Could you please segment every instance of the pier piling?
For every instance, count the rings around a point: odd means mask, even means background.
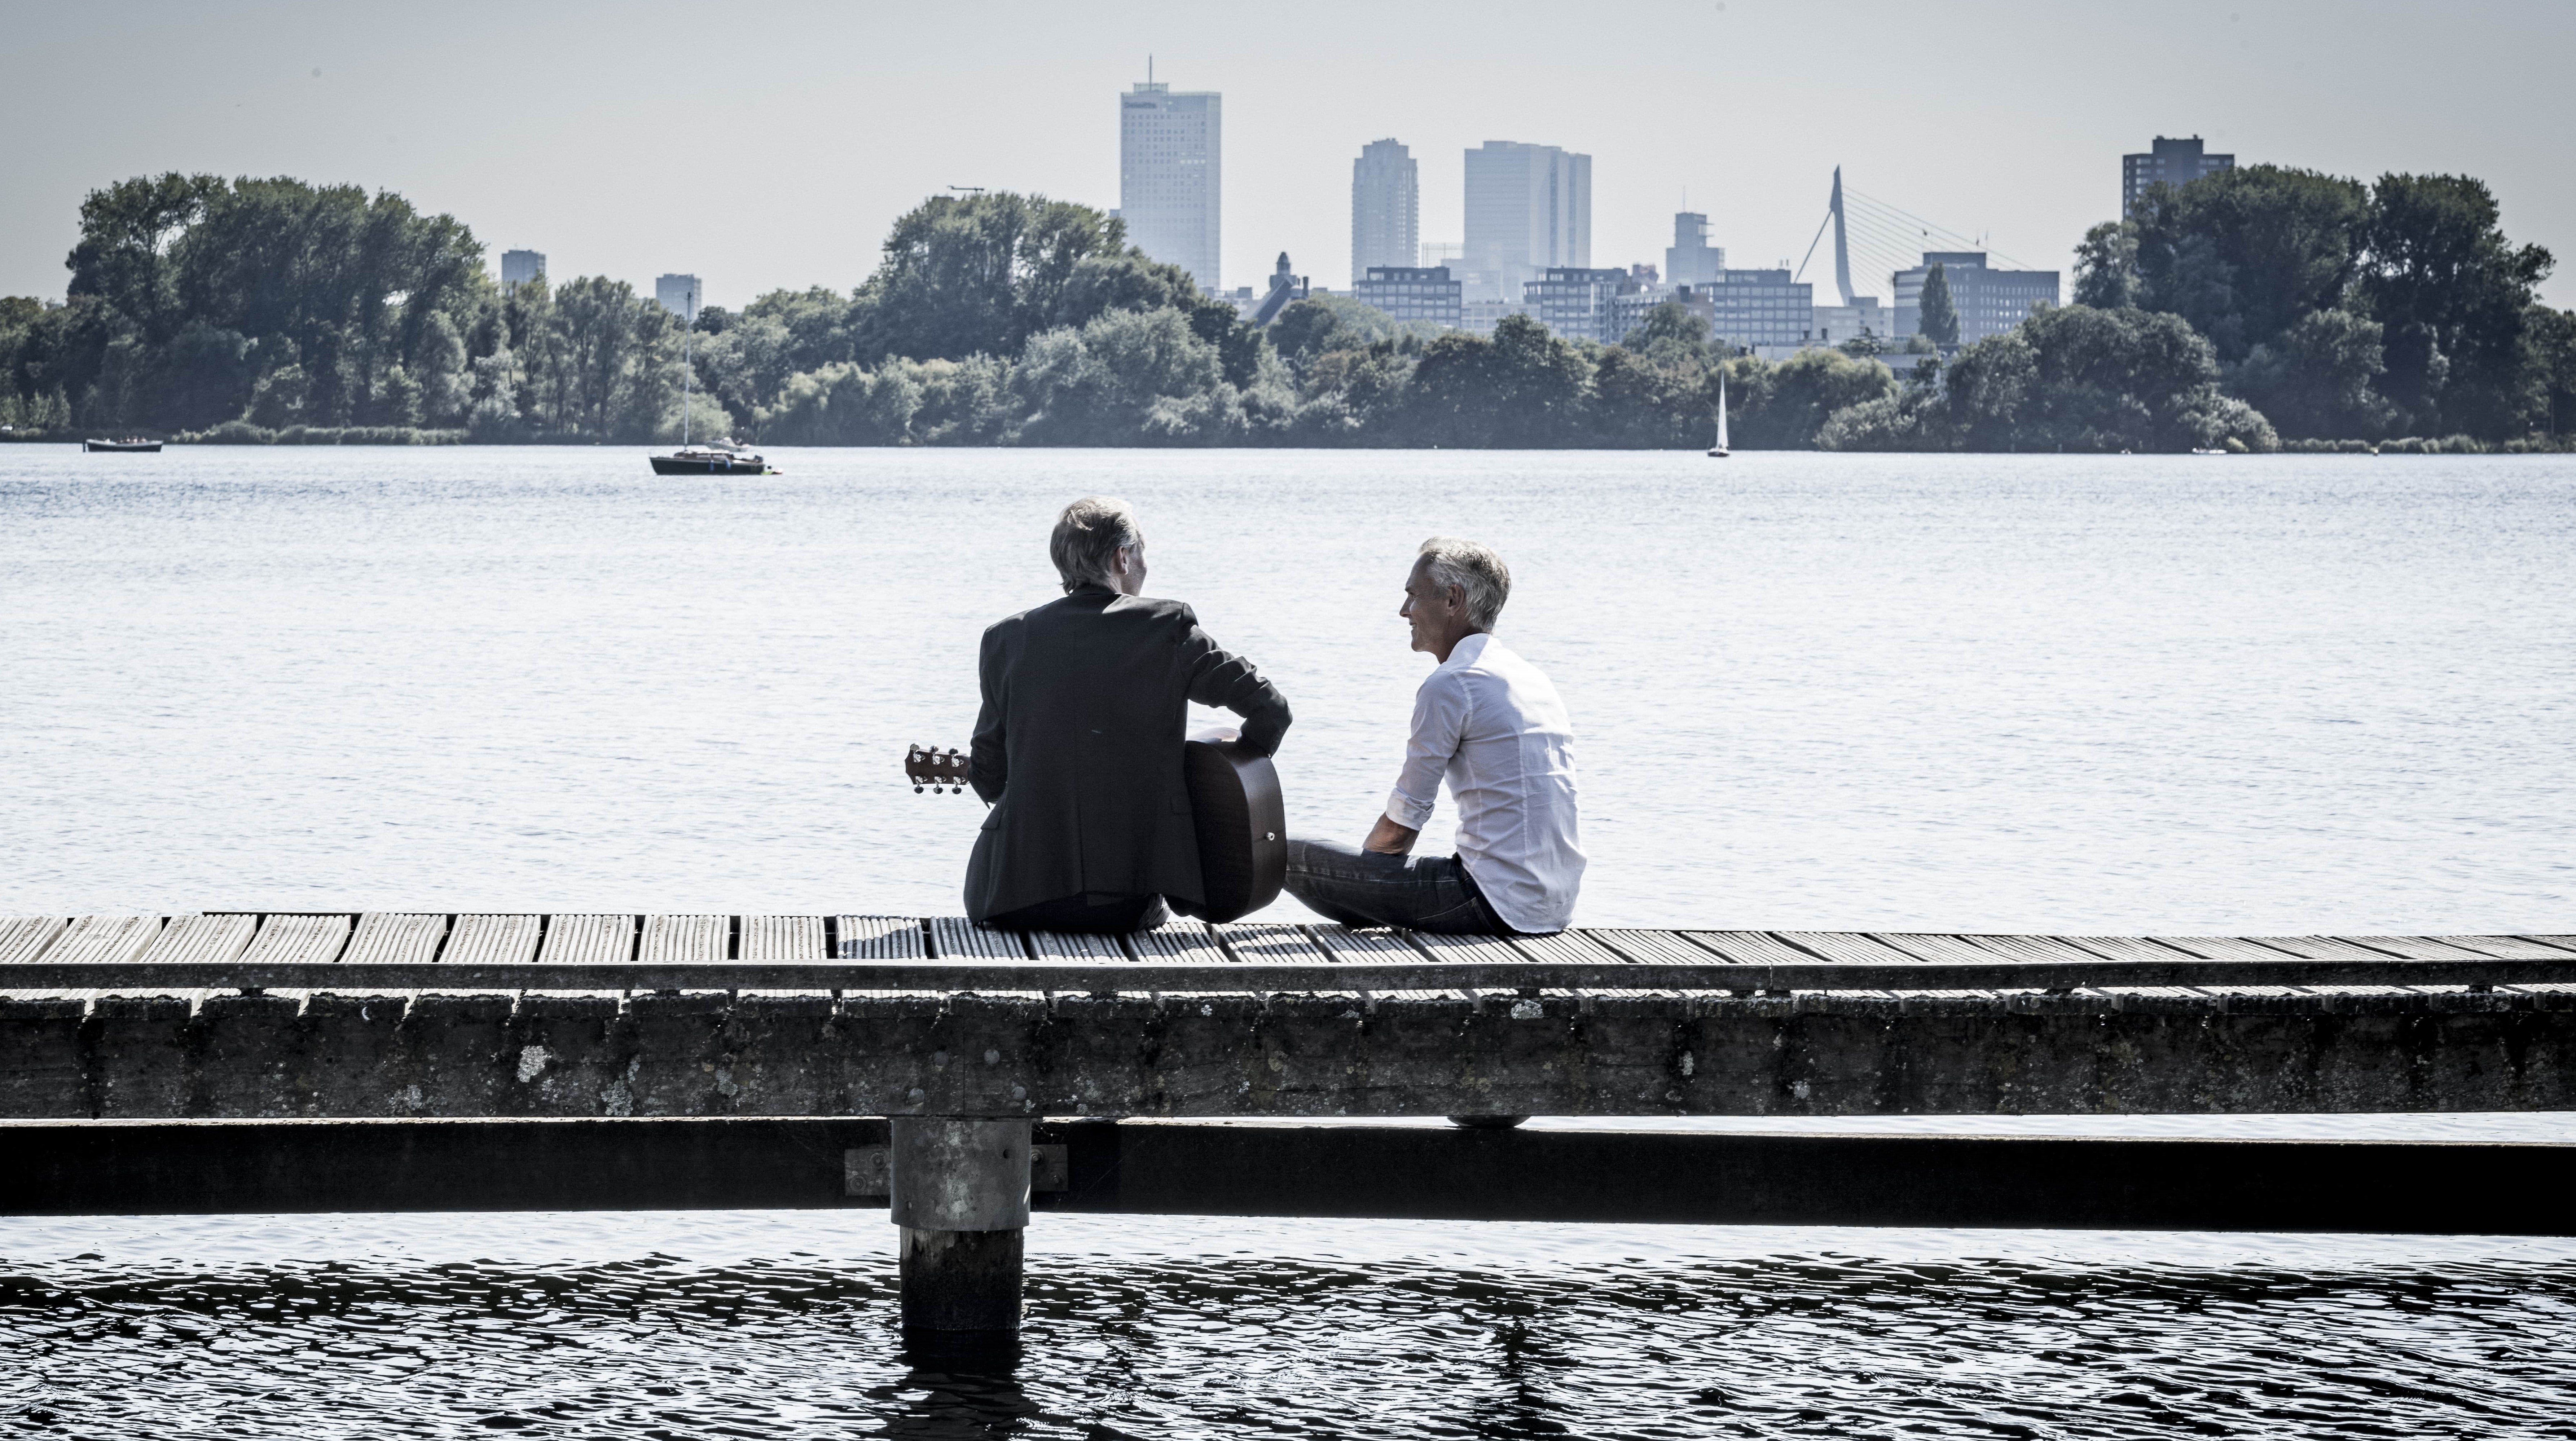
[[[1032,1123],[1026,1119],[896,1117],[890,1123],[890,1218],[899,1229],[899,1269],[903,1323],[908,1332],[1015,1335],[1020,1325],[1024,1233],[1030,1214]]]

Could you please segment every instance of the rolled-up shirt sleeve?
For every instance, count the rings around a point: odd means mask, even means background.
[[[1454,671],[1438,670],[1428,677],[1418,692],[1405,761],[1384,813],[1389,819],[1411,830],[1422,830],[1432,816],[1441,781],[1466,732],[1470,713],[1470,699],[1463,678]]]

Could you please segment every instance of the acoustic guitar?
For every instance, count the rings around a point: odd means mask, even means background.
[[[1206,891],[1203,919],[1220,923],[1238,919],[1270,904],[1283,888],[1286,847],[1284,804],[1279,778],[1271,760],[1243,748],[1234,729],[1205,730],[1184,743],[1184,764]],[[903,767],[916,792],[965,792],[970,758],[953,747],[944,752],[909,746]]]

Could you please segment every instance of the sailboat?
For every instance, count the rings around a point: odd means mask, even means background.
[[[1715,443],[1706,453],[1709,458],[1726,458],[1730,455],[1725,390],[1725,371],[1720,368]]]
[[[728,438],[709,445],[690,445],[689,440],[694,391],[694,370],[691,361],[691,343],[698,298],[693,283],[687,297],[683,336],[684,397],[683,402],[683,447],[669,455],[652,455],[648,458],[656,475],[773,474],[760,455],[738,447]]]

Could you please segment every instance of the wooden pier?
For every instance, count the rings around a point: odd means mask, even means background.
[[[2178,1113],[2576,1110],[2576,936],[2080,937],[1587,929],[1550,937],[1460,938],[1281,924],[1175,925],[1125,938],[980,931],[960,920],[861,916],[204,914],[0,919],[0,1118],[42,1123],[67,1157],[103,1122],[165,1122],[888,1118],[874,1161],[901,1232],[908,1315],[934,1329],[998,1329],[1017,1311],[1019,1232],[1050,1161],[1040,1119]],[[68,1181],[0,1204],[38,1209],[97,1192]],[[2521,1212],[2507,1229],[2551,1228]]]

